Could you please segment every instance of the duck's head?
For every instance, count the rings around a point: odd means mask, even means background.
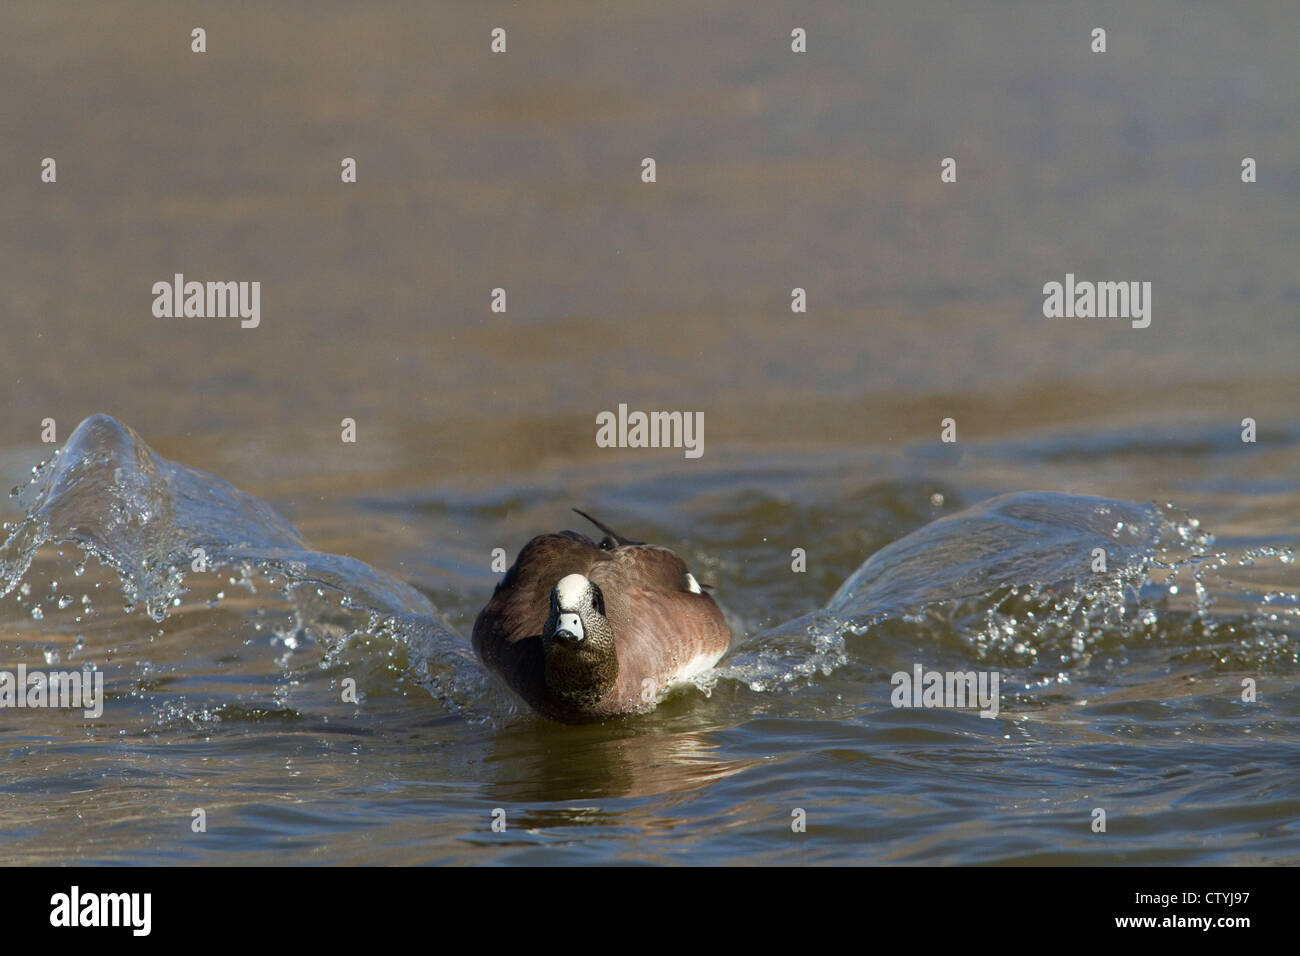
[[[618,669],[612,625],[606,615],[605,597],[600,587],[584,575],[574,573],[562,577],[553,587],[550,597],[550,611],[542,632],[546,682],[556,692],[574,699],[602,697],[616,681]]]

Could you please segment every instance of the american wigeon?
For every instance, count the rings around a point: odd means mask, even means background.
[[[568,723],[590,722],[650,709],[669,687],[710,669],[729,647],[729,630],[719,607],[702,589],[681,558],[669,549],[624,538],[581,511],[577,512],[606,534],[599,544],[573,530],[536,536],[523,548],[474,623],[473,644],[478,656],[536,711],[549,718]]]

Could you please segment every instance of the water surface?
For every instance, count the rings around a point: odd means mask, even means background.
[[[1300,542],[1299,142],[1294,115],[1300,14],[1289,4],[906,4],[656,3],[592,12],[583,4],[410,3],[9,5],[0,34],[0,142],[12,174],[0,179],[0,474],[22,494],[5,502],[0,574],[0,668],[95,666],[111,692],[100,720],[65,711],[0,710],[0,843],[6,863],[98,862],[1289,863],[1300,861],[1295,549]],[[673,695],[650,714],[594,727],[558,727],[531,717],[483,676],[463,640],[496,580],[491,553],[577,522],[572,506],[682,553],[731,616],[735,647],[708,682]],[[918,664],[942,670],[997,669],[1004,677],[1001,713],[892,708],[890,675]],[[153,318],[151,284],[174,276],[262,282],[262,324]],[[1152,324],[1043,318],[1041,288],[1066,276],[1152,282]],[[619,406],[704,412],[705,454],[595,447],[595,415]],[[488,53],[489,30],[508,27],[509,54]],[[791,26],[808,30],[808,54],[789,53]],[[337,181],[342,157],[358,159],[358,183]],[[215,570],[190,571],[192,547],[203,546]],[[208,29],[208,53],[188,51],[194,25]],[[58,184],[38,180],[44,156],[58,158]],[[1108,29],[1107,54],[1087,49],[1095,25]],[[658,183],[639,182],[644,156],[658,160]],[[790,313],[793,287],[807,289],[809,312]],[[495,287],[508,289],[508,313],[488,311]],[[1258,160],[1258,182],[1240,182],[1242,157]],[[952,156],[959,180],[940,183],[939,161]],[[958,442],[939,442],[942,419],[955,419]],[[358,442],[339,441],[343,418],[357,421]]]

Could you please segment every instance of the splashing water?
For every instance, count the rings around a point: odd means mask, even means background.
[[[454,711],[468,707],[482,696],[486,681],[465,644],[438,622],[436,609],[419,591],[352,558],[311,551],[296,530],[264,502],[211,475],[160,458],[130,428],[102,414],[83,421],[57,456],[37,469],[32,481],[16,495],[27,511],[0,548],[0,599],[12,592],[24,602],[32,591],[22,581],[41,545],[72,545],[81,552],[73,573],[80,578],[92,556],[116,574],[128,614],[138,606],[159,625],[183,606],[185,595],[213,593],[210,606],[231,605],[225,591],[268,592],[253,616],[276,620],[267,610],[279,600],[285,606],[277,624],[256,624],[290,651],[321,639],[327,645],[319,666],[327,672],[357,664],[345,651],[355,644],[386,646],[387,654],[413,657],[409,675]],[[38,603],[30,609],[35,620],[43,616]],[[148,676],[151,665],[144,663],[140,677]],[[167,716],[180,714],[173,705]]]
[[[108,667],[112,656],[117,693],[149,701],[154,724],[205,722],[252,711],[290,716],[344,714],[338,686],[351,675],[362,695],[405,694],[408,684],[421,687],[447,710],[472,720],[500,718],[516,707],[481,671],[464,641],[442,624],[439,609],[414,587],[349,557],[313,551],[269,505],[215,477],[160,458],[130,429],[102,414],[83,421],[62,449],[16,494],[25,511],[0,550],[0,592],[26,612],[33,644],[63,626],[46,619],[51,610],[76,613],[69,653]],[[1084,673],[1106,672],[1152,642],[1173,641],[1178,663],[1214,669],[1295,665],[1300,599],[1294,589],[1237,585],[1227,573],[1258,578],[1262,566],[1288,572],[1294,557],[1288,549],[1261,548],[1231,557],[1189,516],[1174,509],[1041,491],[1002,496],[924,526],[869,556],[821,609],[747,637],[737,633],[731,653],[696,685],[707,694],[721,681],[736,681],[753,692],[793,694],[854,662],[890,666],[925,656],[1003,667],[1016,675],[1024,702],[1038,702]],[[90,556],[112,571],[129,614],[139,606],[158,627],[149,632],[149,642],[163,640],[178,617],[185,640],[211,641],[214,625],[231,626],[270,657],[255,666],[277,675],[272,697],[216,703],[157,692],[171,681],[204,683],[185,665],[160,674],[145,647],[120,646],[102,659],[83,633],[99,620],[90,594],[74,599],[56,578],[36,584],[29,570],[40,548],[70,546],[80,553],[70,573],[81,581]]]

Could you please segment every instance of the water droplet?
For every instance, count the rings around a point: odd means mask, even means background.
[[[31,611],[31,617],[35,620],[43,620],[44,614],[40,606],[34,606]]]

